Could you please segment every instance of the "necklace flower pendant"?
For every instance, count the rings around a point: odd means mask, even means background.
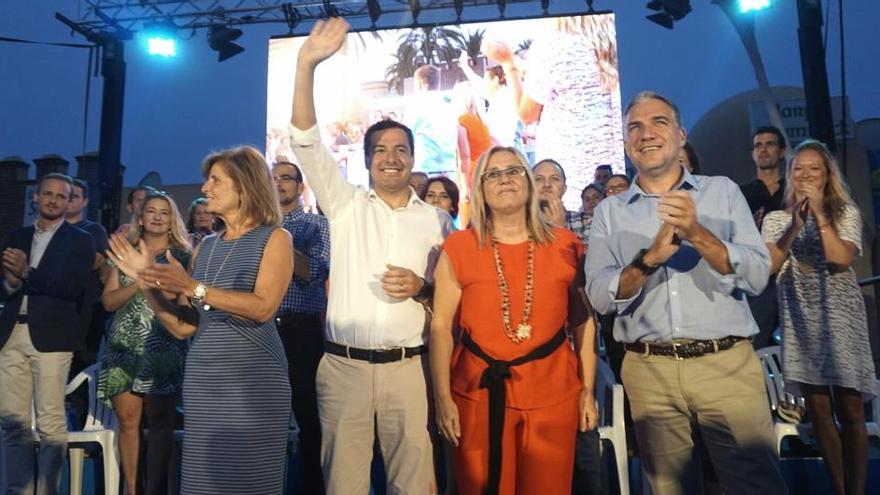
[[[519,324],[516,331],[516,335],[517,339],[521,341],[529,339],[531,337],[532,327],[530,324],[524,322]]]

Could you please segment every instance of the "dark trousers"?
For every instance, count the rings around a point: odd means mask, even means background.
[[[598,429],[585,432],[577,432],[575,451],[575,463],[572,481],[572,495],[600,495],[601,491],[601,478],[600,439]]]
[[[323,325],[319,314],[293,313],[281,317],[277,320],[279,333],[286,353],[292,396],[292,408],[299,427],[299,442],[300,476],[295,494],[324,494],[324,487],[320,456],[321,442],[321,429],[317,406],[316,377],[317,368],[324,351]]]
[[[771,277],[766,287],[758,296],[748,297],[748,303],[754,319],[759,328],[759,333],[753,337],[753,344],[755,349],[777,345],[773,338],[773,334],[779,324],[779,313],[775,277]]]
[[[173,436],[176,424],[176,413],[177,395],[162,395],[148,394],[144,396],[145,418],[148,431],[146,438],[146,455],[141,455],[141,461],[145,463],[145,469],[139,470],[143,477],[140,481],[139,492],[148,495],[164,495],[171,492],[168,489],[169,468],[173,441]]]

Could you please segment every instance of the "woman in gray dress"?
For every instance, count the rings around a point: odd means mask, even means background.
[[[192,277],[180,263],[157,265],[114,237],[110,256],[126,274],[131,274],[145,290],[149,302],[165,327],[178,338],[194,337],[187,359],[183,385],[184,429],[181,492],[187,494],[246,494],[263,495],[280,494],[283,488],[291,400],[286,360],[274,319],[293,273],[293,248],[290,234],[279,226],[281,217],[276,190],[269,169],[258,151],[248,146],[209,154],[202,166],[208,211],[223,220],[226,229],[203,240],[194,254]],[[178,294],[179,298],[171,304],[158,296],[158,289]]]
[[[785,379],[800,385],[819,445],[837,494],[864,494],[867,464],[867,438],[862,396],[877,394],[863,298],[851,266],[856,256],[861,254],[862,219],[844,183],[834,158],[825,145],[810,139],[797,147],[788,168],[786,191],[786,209],[769,213],[763,220],[763,236],[772,257],[772,272],[777,274],[781,326],[783,331],[783,370]]]

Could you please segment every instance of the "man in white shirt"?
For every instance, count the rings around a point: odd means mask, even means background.
[[[369,128],[364,138],[365,158],[373,187],[367,191],[346,182],[326,147],[320,141],[314,103],[314,68],[342,47],[349,25],[339,17],[317,23],[299,52],[290,129],[294,152],[330,224],[331,252],[325,355],[320,364],[316,381],[322,433],[321,457],[327,493],[368,493],[374,440],[378,437],[386,467],[389,493],[426,493],[433,477],[432,449],[428,431],[428,390],[422,357],[426,352],[427,332],[425,308],[416,299],[425,300],[428,287],[424,278],[430,276],[439,247],[452,225],[448,214],[421,201],[408,184],[413,166],[413,135],[403,124],[388,120],[378,122]]]

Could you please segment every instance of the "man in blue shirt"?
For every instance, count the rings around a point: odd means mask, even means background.
[[[678,110],[668,99],[653,92],[638,93],[626,108],[626,151],[639,173],[630,190],[600,202],[594,214],[586,263],[587,291],[592,304],[599,313],[618,312],[613,336],[626,346],[622,377],[630,401],[640,452],[654,495],[701,493],[700,459],[693,448],[692,427],[699,427],[724,492],[781,494],[787,491],[779,471],[772,423],[766,397],[762,368],[747,338],[759,332],[746,303],[746,294],[758,294],[768,282],[770,258],[738,186],[724,177],[693,176],[679,164],[678,156],[686,137]]]
[[[326,292],[325,285],[329,272],[330,239],[328,221],[322,216],[305,212],[299,201],[304,188],[302,171],[294,163],[280,161],[272,168],[283,215],[282,226],[292,234],[294,246],[294,274],[276,318],[277,327],[287,356],[292,395],[292,405],[299,429],[299,447],[301,466],[297,493],[324,494],[323,476],[320,460],[321,430],[317,407],[316,380],[317,367],[323,354],[323,320],[326,307]]]

